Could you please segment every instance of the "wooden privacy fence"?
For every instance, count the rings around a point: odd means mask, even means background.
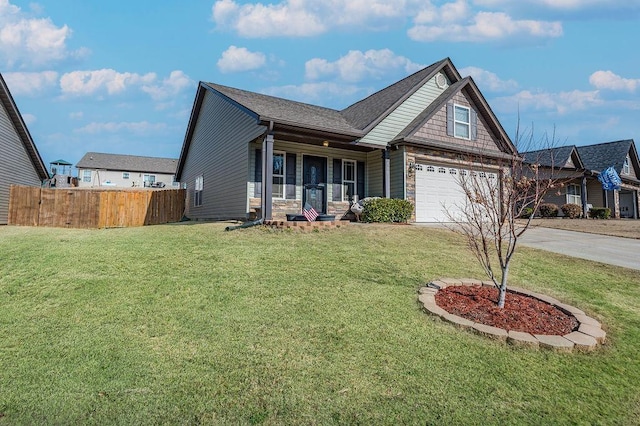
[[[154,190],[150,189],[88,189],[76,188],[54,189],[12,185],[10,191],[8,225],[80,228],[99,228],[128,227],[177,222],[182,219],[185,206],[185,189]]]

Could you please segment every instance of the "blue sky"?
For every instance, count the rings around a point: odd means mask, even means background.
[[[340,109],[432,63],[449,56],[462,75],[471,75],[512,139],[519,121],[522,129],[533,129],[536,139],[554,132],[558,143],[581,145],[640,137],[640,56],[636,50],[640,39],[640,0],[290,0],[265,2],[232,0],[130,0],[124,1],[50,0],[32,1],[0,0],[0,68],[45,162],[62,159],[75,163],[88,151],[178,158],[199,80],[206,81]]]

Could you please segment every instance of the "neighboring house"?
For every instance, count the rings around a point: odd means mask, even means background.
[[[7,224],[9,207],[10,188],[11,184],[33,186],[41,186],[42,181],[48,179],[49,175],[32,138],[1,74],[0,75],[0,100],[1,104],[0,113],[0,149],[3,159],[3,166],[0,170],[0,224]]]
[[[588,180],[585,174],[585,169],[576,147],[572,145],[567,146],[557,147],[548,149],[525,152],[521,154],[525,163],[539,165],[539,176],[543,178],[557,179],[562,185],[554,191],[549,191],[544,198],[544,203],[551,203],[561,206],[568,203],[580,205],[585,215],[588,210],[588,203],[586,197],[584,198],[580,195],[586,193]]]
[[[572,203],[582,205],[585,216],[590,207],[609,207],[612,212],[612,217],[619,218],[639,218],[640,188],[640,166],[634,141],[630,139],[618,141],[585,146],[567,146],[545,150],[528,152],[523,154],[526,162],[538,164],[549,169],[554,168],[554,175],[567,179],[565,185],[559,189],[559,193],[547,194],[545,201],[561,205],[567,203]],[[623,181],[620,190],[604,191],[597,177],[608,167],[613,167]]]
[[[341,217],[347,213],[353,200],[373,196],[407,199],[416,206],[414,220],[419,222],[446,221],[443,204],[453,209],[455,204],[464,204],[465,196],[458,185],[459,173],[482,169],[493,179],[499,174],[501,161],[512,157],[517,151],[471,77],[462,78],[448,57],[340,111],[204,82],[199,84],[178,165],[177,179],[186,184],[188,194],[186,216],[193,219],[245,219],[253,214],[266,219],[284,219],[286,213],[300,213],[305,203],[309,203],[320,213]]]
[[[159,188],[180,186],[175,178],[177,159],[166,158],[137,156],[88,152],[83,157],[76,165],[78,172],[78,187],[148,187]]]

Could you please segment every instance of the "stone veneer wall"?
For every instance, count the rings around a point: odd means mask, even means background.
[[[302,214],[302,200],[289,200],[273,199],[272,212],[273,220],[286,220],[286,214]],[[328,201],[327,210],[327,215],[335,215],[337,219],[346,218],[350,219],[352,215],[349,209],[351,203],[345,202]],[[250,198],[250,208],[251,212],[249,219],[254,219],[259,217],[257,210],[260,210],[261,202],[260,198]]]

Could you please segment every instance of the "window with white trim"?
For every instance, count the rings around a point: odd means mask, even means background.
[[[146,187],[150,187],[155,183],[156,177],[155,175],[145,174],[143,177],[143,186]]]
[[[201,176],[196,177],[194,185],[194,206],[201,206],[203,201],[203,196],[202,198],[203,190],[203,175],[199,175]]]
[[[350,201],[355,193],[356,189],[356,161],[350,160],[342,160],[342,201]]]
[[[569,184],[568,186],[567,184],[566,201],[567,203],[581,205],[581,189],[580,185],[576,184]]]
[[[122,175],[122,179],[129,179],[130,177],[130,176],[129,172],[123,172]]]
[[[622,169],[622,173],[628,175],[631,173],[630,166],[630,157],[631,156],[627,155],[624,162]]]
[[[470,139],[471,135],[470,126],[471,122],[470,118],[471,114],[470,112],[470,108],[460,105],[454,104],[454,136],[459,138]]]
[[[83,170],[83,179],[82,177],[83,182],[91,182],[92,180],[92,174],[91,170]]]
[[[281,199],[285,198],[285,173],[286,167],[285,163],[286,159],[286,156],[284,152],[273,152],[273,168],[272,193],[272,197]]]

